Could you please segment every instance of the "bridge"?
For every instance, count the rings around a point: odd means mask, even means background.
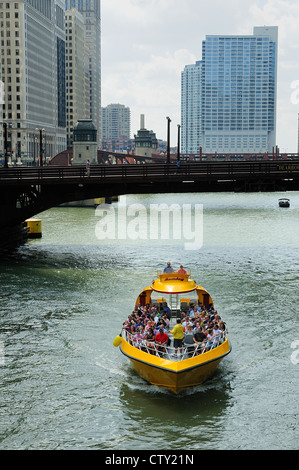
[[[179,156],[181,161],[190,161],[188,162],[199,161],[236,161],[243,162],[241,161],[282,160],[292,160],[297,161],[299,158],[299,153],[280,153],[278,149],[273,148],[273,152],[257,153],[242,153],[226,154],[217,152],[212,154],[203,153],[201,148],[197,154],[188,154],[180,153]],[[128,164],[145,163],[167,163],[167,159],[166,154],[153,154],[150,156],[141,156],[131,153],[123,153],[112,151],[102,150],[98,150],[97,155],[97,163],[101,164],[130,163]],[[65,166],[70,164],[73,158],[73,149],[71,148],[60,153],[50,160],[50,165]],[[178,158],[178,153],[172,154],[169,157],[170,162],[175,163]]]
[[[289,191],[299,191],[299,160],[294,160],[226,162],[182,162],[179,169],[175,163],[103,165],[95,165],[91,167],[90,177],[86,175],[86,170],[84,166],[56,166],[9,168],[0,168],[0,230],[5,231],[9,227],[14,227],[22,223],[27,219],[43,211],[66,202],[117,195],[130,194],[205,192],[218,192]]]

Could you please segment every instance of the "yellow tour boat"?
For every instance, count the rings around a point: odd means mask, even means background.
[[[207,291],[190,278],[191,272],[183,269],[176,272],[158,272],[157,277],[150,286],[143,289],[136,300],[135,311],[146,310],[145,322],[153,320],[153,315],[159,322],[158,311],[164,312],[169,321],[167,334],[168,338],[167,344],[162,345],[157,342],[157,335],[152,342],[143,339],[144,335],[129,330],[128,320],[124,323],[122,333],[116,337],[113,343],[131,362],[136,372],[144,379],[151,384],[165,387],[176,394],[184,389],[199,385],[211,378],[221,360],[230,353],[231,349],[226,327],[215,310],[212,299]],[[185,322],[189,323],[188,314],[193,305],[193,318],[207,338],[196,342],[192,339],[191,344],[183,340],[182,347],[179,342],[173,343],[176,333],[173,329],[176,323],[181,325]],[[214,333],[206,329],[206,326],[210,327],[214,325]],[[218,323],[223,324],[220,330]],[[207,330],[211,333],[207,336]]]

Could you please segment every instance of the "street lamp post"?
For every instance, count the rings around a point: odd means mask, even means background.
[[[166,118],[168,122],[167,131],[167,164],[170,164],[170,127],[171,119],[168,117]]]
[[[36,128],[36,131],[39,131],[39,150],[40,162],[40,166],[43,166],[43,131],[45,131],[45,129],[40,128]]]
[[[177,158],[178,163],[180,160],[180,131],[181,127],[178,123],[177,127],[178,125],[178,142],[177,147],[178,145]]]
[[[7,123],[3,123],[4,135],[4,167],[7,168],[8,168],[8,142],[7,127]]]
[[[42,136],[43,130],[41,129],[39,130],[40,136],[40,143],[39,141],[40,147],[40,165],[42,168],[43,164],[43,142],[42,138],[43,140],[43,134]]]

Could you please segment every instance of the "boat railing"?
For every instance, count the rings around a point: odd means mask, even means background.
[[[210,339],[205,340],[201,343],[187,344],[183,344],[182,348],[178,348],[174,348],[173,346],[169,345],[165,346],[155,342],[146,340],[147,339],[135,338],[136,334],[133,334],[123,329],[123,334],[127,342],[138,349],[149,354],[155,355],[159,357],[172,359],[181,360],[199,355],[209,351],[217,347],[221,344],[226,340],[226,330]],[[177,357],[177,352],[181,353],[179,352],[182,349],[182,353]]]

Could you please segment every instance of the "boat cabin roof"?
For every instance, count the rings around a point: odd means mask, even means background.
[[[175,272],[171,273],[158,273],[158,278],[152,282],[152,289],[157,292],[161,293],[170,294],[174,294],[185,293],[190,292],[196,289],[196,283],[190,279],[190,274],[179,273]]]

